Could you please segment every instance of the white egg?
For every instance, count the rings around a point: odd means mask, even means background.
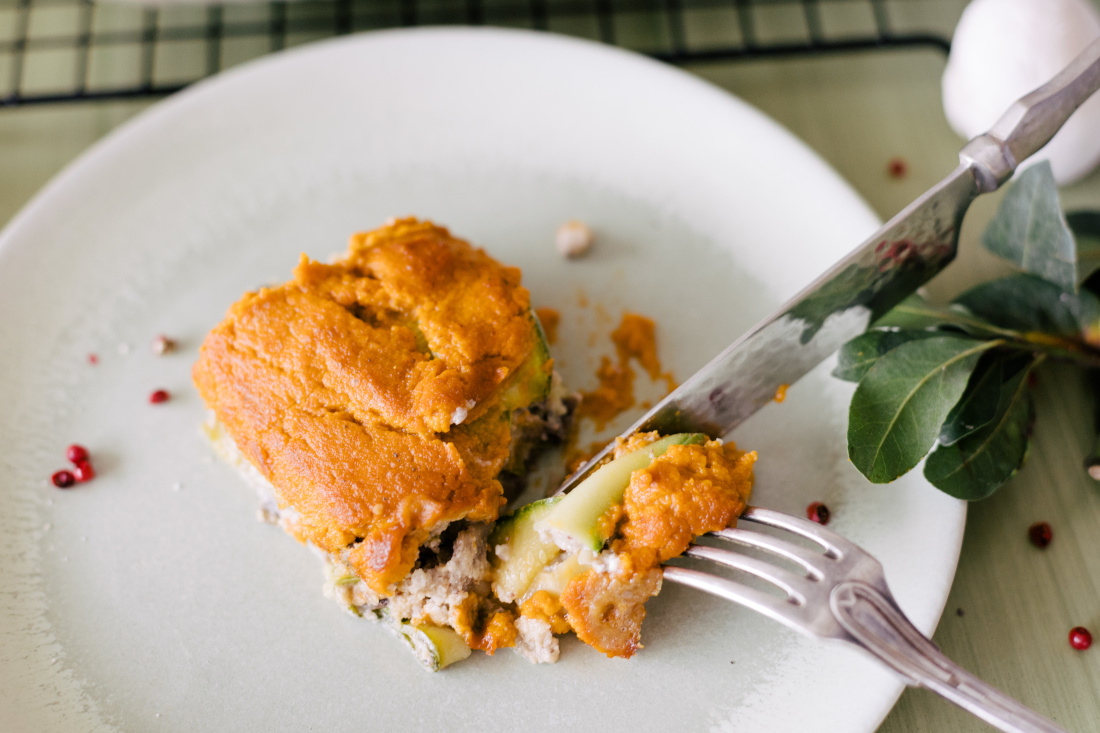
[[[986,132],[1014,101],[1046,82],[1060,71],[1093,40],[1100,37],[1100,14],[1090,0],[973,0],[963,13],[954,35],[951,51],[943,78],[943,103],[948,122],[962,136],[969,139]],[[1081,178],[1100,164],[1100,94],[1083,104],[1050,143],[1027,163],[1049,160],[1056,180],[1063,184]]]

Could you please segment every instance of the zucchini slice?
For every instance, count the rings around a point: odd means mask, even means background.
[[[535,577],[560,551],[556,545],[541,538],[534,528],[534,523],[545,515],[565,497],[551,497],[521,507],[511,516],[499,522],[489,540],[490,549],[500,546],[507,548],[501,556],[494,559],[494,572],[493,590],[497,597],[507,604],[522,596]]]
[[[703,433],[680,433],[662,438],[638,450],[613,460],[597,469],[579,484],[547,513],[545,517],[535,522],[535,530],[544,538],[568,553],[586,550],[599,553],[607,539],[599,530],[598,520],[611,506],[621,502],[633,472],[648,467],[653,460],[673,445],[702,444],[709,438]]]

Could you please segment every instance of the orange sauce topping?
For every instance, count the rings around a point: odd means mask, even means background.
[[[633,472],[622,503],[612,507],[598,521],[619,560],[619,569],[605,573],[590,570],[570,580],[560,597],[570,623],[580,639],[610,656],[629,657],[639,648],[640,627],[645,615],[644,602],[660,589],[660,563],[683,553],[696,536],[731,526],[744,510],[751,491],[756,453],[739,451],[733,443],[709,441],[701,445],[673,445],[646,468]],[[639,434],[617,444],[615,458],[637,450],[659,438],[657,433]]]
[[[581,392],[581,400],[576,411],[576,418],[591,418],[596,424],[597,430],[602,430],[611,420],[635,405],[634,386],[635,373],[629,364],[622,362],[615,364],[608,357],[603,356],[597,371],[598,386],[591,390]]]
[[[576,418],[590,418],[595,422],[597,430],[601,430],[613,419],[635,405],[634,381],[636,375],[630,361],[636,360],[653,380],[664,380],[670,393],[677,385],[671,373],[663,371],[657,355],[655,327],[654,321],[644,316],[628,312],[623,314],[620,324],[612,331],[611,338],[616,350],[616,362],[603,356],[597,371],[598,386],[590,391],[581,391],[581,401],[576,414]]]
[[[635,359],[646,371],[651,380],[664,380],[669,391],[674,390],[677,385],[670,372],[664,372],[657,355],[655,325],[651,318],[628,312],[623,314],[620,324],[611,334],[620,365],[628,364],[630,359]]]
[[[560,314],[556,309],[546,307],[535,308],[535,313],[542,326],[548,343],[552,344],[556,343],[558,334],[558,329],[560,322]]]
[[[192,375],[201,395],[245,456],[275,487],[281,508],[291,506],[301,514],[295,534],[328,552],[348,551],[348,564],[378,593],[387,596],[415,564],[419,546],[437,525],[465,518],[474,521],[494,521],[505,501],[497,476],[508,457],[510,442],[507,420],[500,419],[502,384],[536,347],[527,291],[520,284],[520,270],[500,265],[482,251],[429,223],[406,218],[375,231],[352,236],[347,254],[331,265],[302,258],[290,282],[244,295],[205,339]]]
[[[663,562],[684,552],[694,537],[730,526],[744,510],[751,490],[756,453],[741,451],[731,442],[709,441],[701,445],[673,445],[646,468],[633,473],[623,501],[625,520],[619,525],[618,538],[613,544],[614,551],[630,553],[640,565],[649,566]]]
[[[517,634],[512,613],[505,610],[498,610],[483,618],[479,618],[480,602],[476,595],[470,594],[464,601],[453,609],[452,614],[453,627],[471,649],[477,649],[492,655],[496,650],[515,646]]]
[[[520,609],[520,614],[525,617],[533,618],[547,622],[555,634],[561,634],[569,632],[572,628],[565,617],[565,611],[559,599],[546,590],[538,590],[524,601]]]
[[[774,396],[774,401],[777,403],[781,403],[785,400],[787,392],[789,385],[785,384],[781,384],[777,389]]]

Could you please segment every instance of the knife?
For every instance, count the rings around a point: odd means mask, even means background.
[[[1014,103],[988,132],[970,141],[961,149],[959,166],[801,292],[738,339],[655,406],[622,434],[624,438],[637,432],[702,432],[716,438],[726,434],[770,401],[784,384],[789,386],[952,262],[956,254],[960,225],[969,206],[979,195],[996,190],[1013,175],[1018,165],[1048,143],[1076,109],[1100,87],[1100,40],[1096,40],[1052,80]],[[558,490],[559,495],[572,489],[615,447],[613,442],[574,472]]]

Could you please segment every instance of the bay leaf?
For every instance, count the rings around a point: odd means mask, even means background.
[[[970,312],[996,326],[1020,332],[1039,332],[1078,339],[1091,328],[1095,329],[1100,321],[1100,299],[1087,290],[1073,293],[1033,275],[1020,273],[979,284],[960,295],[953,302],[963,306]]]
[[[948,415],[943,424],[938,441],[940,445],[952,445],[993,421],[996,416],[1000,401],[1003,384],[1017,375],[1020,371],[1028,369],[1036,361],[1033,353],[1024,353],[997,349],[984,354],[972,374],[963,396]]]
[[[1027,455],[1034,410],[1027,384],[1028,367],[1019,371],[1002,385],[996,417],[991,422],[979,430],[951,445],[939,445],[929,456],[924,468],[924,475],[934,486],[954,497],[971,501],[986,498],[1012,477],[1022,465]]]
[[[851,401],[847,436],[849,456],[855,466],[873,483],[890,482],[913,468],[936,442],[941,426],[951,409],[959,400],[982,353],[1003,343],[999,341],[980,341],[960,336],[941,335],[931,338],[905,343],[889,351],[874,364],[859,383]]]
[[[939,306],[931,303],[918,294],[914,294],[904,300],[873,323],[872,328],[891,328],[909,330],[950,327],[969,334],[983,336],[998,335],[992,325],[958,305]]]
[[[1077,270],[1076,278],[1079,284],[1083,283],[1095,272],[1100,268],[1100,212],[1094,211],[1076,211],[1065,214],[1067,223],[1075,238],[1076,246]]]
[[[833,376],[845,381],[858,382],[883,355],[904,343],[943,335],[942,332],[923,330],[884,330],[875,329],[866,332],[846,343],[838,353],[838,363],[832,372]]]
[[[1070,291],[1075,291],[1078,283],[1075,240],[1061,211],[1057,187],[1048,162],[1042,162],[1022,171],[1006,192],[997,212],[982,236],[982,243],[990,251],[1008,260],[1027,272]]]
[[[1001,355],[987,352],[979,362],[971,376],[965,391],[960,399],[947,415],[941,427],[938,439],[939,445],[950,445],[982,428],[994,419],[999,404],[1001,387],[1004,380]]]

